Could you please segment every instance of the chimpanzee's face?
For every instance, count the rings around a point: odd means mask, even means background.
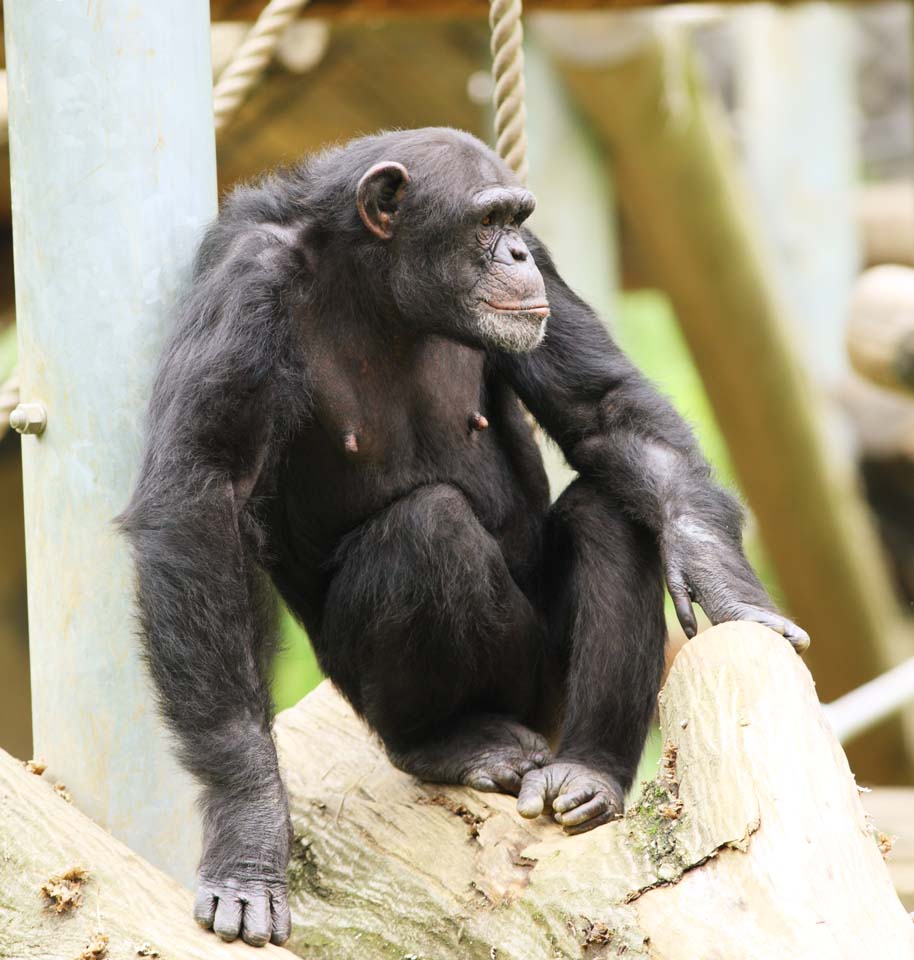
[[[534,210],[535,200],[530,192],[520,188],[499,186],[483,190],[474,197],[471,206],[473,213],[473,239],[482,255],[478,274],[470,295],[469,312],[479,337],[488,345],[512,352],[525,352],[533,349],[542,341],[549,310],[543,279],[520,232],[520,225]]]
[[[433,177],[412,162],[412,174],[402,164],[390,161],[377,164],[364,174],[358,188],[358,210],[367,229],[389,244],[391,259],[390,285],[402,316],[412,325],[480,347],[516,352],[532,351],[542,341],[549,312],[544,281],[522,235],[520,226],[535,208],[534,195],[513,183],[510,173],[500,165],[501,176],[492,177],[492,161],[485,155],[486,175],[462,168],[458,162],[445,184],[439,168]]]

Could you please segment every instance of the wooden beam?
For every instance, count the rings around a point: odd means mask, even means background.
[[[687,50],[670,38],[651,35],[622,58],[606,45],[602,57],[579,28],[554,22],[536,32],[555,46],[567,87],[611,155],[618,194],[633,236],[673,303],[784,592],[787,608],[811,634],[814,643],[807,657],[824,701],[833,700],[913,654],[914,638],[910,626],[900,618],[881,547],[851,470],[831,457],[816,411],[817,399],[795,354],[788,313],[776,297],[747,214],[749,208],[722,118],[704,91]],[[887,783],[911,776],[912,764],[897,716],[851,747],[855,773],[864,781]],[[906,715],[914,741],[914,715]]]
[[[439,17],[444,18],[488,18],[488,0],[313,0],[303,11],[303,16],[333,19],[354,20]],[[524,0],[525,12],[547,11],[562,12],[605,10],[619,10],[655,6],[673,6],[688,0]],[[267,0],[211,0],[211,15],[213,20],[254,20],[262,9]],[[724,2],[742,2],[742,0],[724,0]]]

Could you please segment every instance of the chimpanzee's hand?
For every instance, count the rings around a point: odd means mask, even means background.
[[[734,620],[746,620],[760,623],[783,635],[800,654],[810,645],[809,635],[801,628],[776,612],[773,604],[745,557],[738,541],[689,518],[680,518],[669,525],[660,540],[666,581],[680,623],[688,637],[693,637],[698,630],[691,601],[698,602],[713,624]]]
[[[580,762],[557,759],[525,774],[518,794],[517,809],[521,816],[530,819],[536,818],[548,808],[552,809],[555,819],[568,834],[584,833],[623,814],[624,795],[620,786],[611,775],[597,771]]]
[[[283,944],[291,934],[291,921],[286,890],[286,872],[292,835],[286,799],[281,790],[270,799],[244,800],[218,798],[206,804],[204,835],[204,852],[198,872],[194,916],[200,925],[213,931],[224,940],[231,941],[239,936],[251,946],[262,946],[268,942]]]

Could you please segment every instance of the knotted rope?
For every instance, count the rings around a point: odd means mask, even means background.
[[[221,73],[214,87],[214,121],[217,132],[225,127],[254,86],[258,83],[274,56],[284,31],[299,15],[310,0],[270,0],[263,9],[238,49]]]
[[[492,72],[494,81],[494,96],[496,147],[497,153],[517,175],[522,183],[526,183],[528,171],[523,45],[522,10],[522,0],[491,0],[489,19],[491,31]]]

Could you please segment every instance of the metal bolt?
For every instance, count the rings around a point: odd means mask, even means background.
[[[19,403],[10,414],[10,425],[17,433],[39,435],[44,432],[47,424],[47,415],[42,405],[37,403]]]

